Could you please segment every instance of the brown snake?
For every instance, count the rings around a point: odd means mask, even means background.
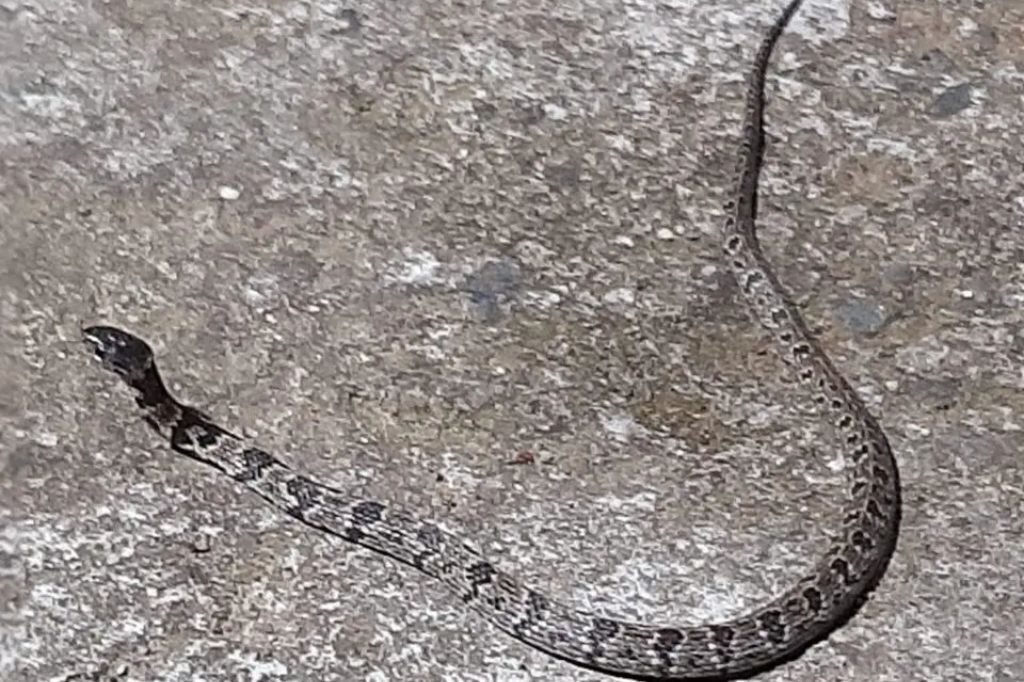
[[[524,585],[495,566],[462,539],[412,515],[371,499],[360,499],[306,477],[272,455],[212,422],[204,413],[176,401],[163,386],[151,348],[139,338],[113,327],[89,327],[82,333],[103,367],[116,373],[135,390],[146,421],[168,440],[175,451],[219,470],[306,525],[393,558],[445,583],[467,605],[496,627],[528,645],[573,664],[616,676],[656,680],[724,680],[750,676],[789,660],[823,638],[853,614],[884,573],[897,541],[900,513],[898,470],[885,435],[866,407],[809,332],[796,306],[790,301],[763,254],[755,233],[758,182],[764,147],[763,113],[766,70],[775,44],[802,0],[792,0],[761,43],[750,78],[734,200],[728,206],[724,252],[754,317],[774,335],[799,379],[813,389],[815,398],[840,435],[843,453],[850,464],[851,482],[842,525],[817,565],[782,594],[755,610],[723,622],[689,626],[653,625],[628,622],[576,609]]]

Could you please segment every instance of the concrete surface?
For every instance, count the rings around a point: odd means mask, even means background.
[[[0,1],[0,415],[2,680],[81,680],[597,680],[516,643],[462,610],[444,590],[411,570],[304,530],[210,470],[172,456],[135,417],[127,391],[88,362],[77,340],[79,324],[116,323],[150,339],[176,392],[319,476],[445,520],[509,568],[576,603],[631,617],[691,622],[734,614],[772,595],[815,557],[842,498],[842,459],[740,304],[718,261],[718,222],[729,185],[744,75],[760,35],[782,3],[741,1],[308,2]],[[766,248],[823,339],[886,426],[903,466],[906,520],[898,553],[879,591],[856,619],[795,663],[763,676],[765,681],[1019,680],[1024,660],[1024,434],[1024,5],[1017,0],[811,0],[781,45],[771,79],[770,144],[762,212]]]

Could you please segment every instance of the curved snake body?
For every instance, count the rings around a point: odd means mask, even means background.
[[[752,313],[778,340],[797,376],[814,390],[816,399],[841,435],[844,454],[852,464],[849,497],[842,526],[818,564],[779,596],[755,610],[723,622],[692,626],[652,625],[628,622],[576,609],[523,584],[501,570],[463,540],[426,521],[372,499],[359,499],[300,474],[276,457],[219,426],[199,410],[176,402],[162,383],[151,348],[139,338],[113,327],[89,327],[83,336],[105,368],[119,374],[137,393],[136,401],[148,423],[168,439],[173,450],[215,468],[306,525],[406,563],[449,586],[458,598],[502,631],[531,646],[570,663],[617,676],[655,680],[723,680],[750,676],[794,657],[833,630],[856,610],[885,571],[897,539],[900,510],[898,472],[886,438],[873,417],[809,332],[794,304],[788,299],[761,250],[755,232],[757,189],[764,144],[763,119],[765,75],[773,48],[801,0],[792,0],[767,34],[756,58],[749,85],[735,197],[729,206],[724,251]]]

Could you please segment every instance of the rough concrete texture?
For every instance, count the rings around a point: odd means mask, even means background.
[[[782,3],[739,0],[296,2],[0,1],[0,335],[2,680],[79,680],[596,680],[599,676],[547,658],[487,626],[437,584],[385,559],[307,531],[213,471],[172,455],[138,419],[126,389],[86,359],[78,325],[111,322],[150,340],[175,391],[314,475],[436,518],[530,581],[575,603],[627,617],[694,622],[736,614],[774,594],[817,557],[845,492],[842,457],[761,332],[752,325],[719,261],[719,227],[733,167],[743,81],[758,39]],[[1024,660],[1024,434],[1024,5],[1017,0],[809,0],[778,50],[770,80],[769,147],[761,211],[766,249],[828,348],[887,428],[902,465],[906,516],[897,556],[878,591],[856,619],[792,664],[762,676],[771,681],[1019,680]]]

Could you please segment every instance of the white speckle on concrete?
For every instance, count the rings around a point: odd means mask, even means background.
[[[542,291],[538,292],[526,292],[525,297],[532,303],[543,309],[547,309],[560,303],[562,298],[559,294],[553,291]]]
[[[548,119],[555,121],[560,121],[566,119],[568,116],[568,112],[565,108],[553,103],[545,103],[543,106],[543,110]]]
[[[767,406],[765,405],[751,405],[745,417],[752,426],[761,427],[771,423],[778,418],[781,407],[775,405]]]
[[[920,439],[925,439],[932,435],[932,431],[930,428],[916,424],[908,423],[903,428],[908,437],[912,437]]]
[[[249,682],[264,682],[269,679],[280,678],[288,675],[288,669],[285,665],[275,661],[260,661],[256,653],[252,652],[239,653],[234,651],[228,654],[228,658],[233,661],[244,665],[248,670],[248,676]]]
[[[469,491],[477,487],[480,483],[480,478],[473,471],[462,464],[462,457],[454,452],[446,451],[440,455],[441,462],[440,471],[448,483],[454,487]]]
[[[638,93],[633,97],[633,111],[638,114],[646,114],[651,112],[653,108],[651,100],[642,94]]]
[[[878,21],[888,21],[894,19],[895,15],[889,10],[887,6],[880,2],[869,2],[866,7],[867,15],[872,19]]]
[[[634,144],[630,139],[621,134],[607,135],[606,137],[609,147],[616,149],[620,151],[630,152],[634,152]]]
[[[958,33],[962,36],[969,36],[978,32],[978,24],[969,18],[966,17],[961,19],[957,29]]]
[[[402,263],[400,271],[392,278],[400,283],[423,285],[432,283],[437,281],[437,273],[440,267],[440,263],[430,251],[416,251],[408,250],[405,254],[406,260]]]
[[[417,349],[422,352],[423,356],[431,360],[440,361],[444,360],[448,355],[442,347],[434,344],[424,344]]]
[[[635,433],[644,431],[643,427],[636,422],[631,416],[623,412],[612,412],[604,414],[600,418],[600,422],[603,429],[612,437],[619,440],[626,440]]]
[[[270,273],[260,273],[250,276],[246,281],[246,285],[243,289],[242,294],[243,300],[251,306],[258,309],[267,307],[279,293],[279,286],[277,276]]]
[[[233,201],[238,199],[242,192],[236,188],[228,186],[221,186],[218,191],[219,198],[225,201]]]
[[[455,325],[445,324],[438,327],[427,330],[427,335],[433,340],[438,340],[452,337],[456,329]]]
[[[895,140],[886,138],[881,136],[877,136],[868,141],[867,147],[869,151],[874,152],[887,154],[894,157],[908,161],[916,161],[920,155],[919,151],[914,149],[911,145],[902,140]]]
[[[58,436],[51,432],[41,432],[35,436],[35,441],[40,445],[49,448],[56,446],[59,441]]]
[[[604,294],[603,301],[609,304],[625,304],[627,305],[635,303],[635,291],[630,288],[623,287],[611,290]]]
[[[596,498],[595,503],[603,508],[613,511],[642,512],[655,512],[658,495],[652,491],[645,491],[629,496],[607,495]]]
[[[832,473],[839,473],[845,470],[846,466],[846,461],[843,455],[839,453],[825,461],[825,465]]]
[[[54,119],[64,118],[70,114],[80,114],[82,109],[80,102],[75,99],[60,95],[52,94],[40,94],[24,93],[21,97],[26,108],[34,115]]]

